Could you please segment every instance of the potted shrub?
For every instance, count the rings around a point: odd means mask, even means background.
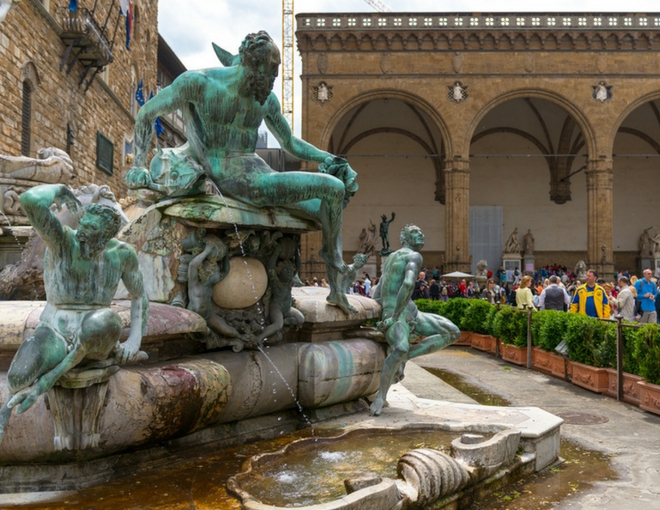
[[[446,302],[438,300],[422,299],[414,301],[419,311],[427,313],[432,313],[437,314],[452,320],[461,331],[461,338],[452,345],[470,345],[471,332],[462,327],[459,322],[455,322],[446,315],[446,308],[449,302],[454,300],[450,300]],[[453,316],[454,313],[452,309],[455,305],[451,305],[450,312]],[[463,301],[467,301],[469,300],[461,299]]]
[[[564,357],[556,352],[555,349],[559,343],[563,340],[566,329],[566,325],[569,315],[565,312],[546,310],[538,313],[546,318],[539,327],[538,335],[535,339],[535,344],[541,350],[547,353],[547,358],[549,362],[549,373],[559,378],[566,379],[570,374],[570,365]],[[536,338],[538,338],[538,345],[536,342]]]
[[[546,323],[553,320],[553,311],[539,311],[538,313],[534,313],[532,317],[532,342],[533,346],[532,357],[532,364],[534,369],[548,374],[551,374],[551,352],[545,350],[540,347],[541,343],[541,330]]]
[[[467,314],[470,307],[470,303],[473,301],[465,298],[450,298],[447,302],[443,302],[443,316],[455,324],[461,331],[461,338],[457,344],[470,345],[471,331],[461,327],[461,319]]]
[[[470,342],[472,346],[478,349],[495,353],[496,339],[489,335],[486,321],[489,313],[494,306],[483,300],[468,300],[469,305],[460,321],[459,328],[463,331],[471,332]]]
[[[608,356],[601,344],[605,343],[606,323],[593,318],[577,314],[569,314],[566,323],[565,341],[568,346],[572,370],[572,383],[598,393],[606,392],[608,385],[608,374],[602,363]]]
[[[640,402],[639,407],[656,414],[660,414],[660,330],[657,324],[650,324],[636,331],[633,352],[633,356],[638,366],[638,374],[647,380],[636,382],[640,390],[639,397]]]
[[[493,329],[496,337],[502,341],[502,359],[520,365],[525,365],[527,361],[527,313],[523,312],[511,307],[502,307],[493,320]]]
[[[639,369],[638,365],[633,356],[634,352],[635,340],[637,336],[638,329],[628,328],[622,328],[623,351],[623,401],[636,405],[640,405],[640,388],[637,383],[645,379],[637,374]],[[616,358],[614,354],[614,362],[611,368],[607,368],[608,378],[608,387],[606,391],[607,395],[613,398],[617,398],[617,381]],[[616,326],[607,329],[606,340],[611,349],[616,349]]]

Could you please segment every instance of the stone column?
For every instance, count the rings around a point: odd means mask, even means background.
[[[444,170],[445,184],[445,246],[445,272],[461,271],[470,272],[469,227],[469,189],[470,185],[469,162],[456,159],[446,161]]]
[[[608,280],[612,278],[614,273],[613,250],[613,178],[612,159],[589,160],[586,171],[587,189],[587,205],[588,209],[587,224],[588,246],[587,244],[588,267],[596,269],[599,273],[599,277]]]

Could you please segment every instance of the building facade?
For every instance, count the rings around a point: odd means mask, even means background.
[[[95,2],[91,0],[79,0],[77,12],[69,11],[69,0],[24,0],[10,12],[0,26],[0,68],[4,71],[0,77],[0,149],[5,155],[34,157],[41,147],[55,147],[66,151],[72,159],[76,177],[73,186],[90,183],[108,184],[119,198],[125,196],[126,188],[121,178],[130,163],[134,122],[138,107],[135,90],[142,81],[145,100],[151,91],[156,92],[158,39],[157,24],[158,0],[132,0],[133,20],[129,51],[127,47],[126,18],[120,14],[119,2]]]
[[[346,259],[357,249],[360,230],[393,210],[397,215],[389,230],[392,248],[398,248],[398,231],[407,223],[420,224],[426,235],[425,261],[427,266],[443,265],[445,271],[473,271],[478,260],[485,258],[494,269],[500,264],[505,241],[513,230],[533,233],[536,268],[557,262],[572,268],[579,259],[608,276],[619,270],[640,271],[642,263],[639,252],[640,235],[651,226],[651,235],[659,234],[658,166],[660,158],[660,14],[526,13],[495,14],[449,13],[297,14],[297,44],[302,56],[302,138],[332,152],[346,156],[359,174],[360,189],[345,211],[343,233]],[[308,261],[319,240],[309,237],[304,256]]]

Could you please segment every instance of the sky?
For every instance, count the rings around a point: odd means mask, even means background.
[[[212,49],[212,42],[233,53],[237,53],[241,40],[249,33],[265,29],[281,47],[282,33],[281,0],[171,0],[159,0],[159,32],[189,70],[220,66]],[[622,1],[618,0],[553,0],[535,3],[533,8],[529,0],[508,0],[497,4],[501,6],[493,10],[494,0],[378,0],[393,12],[521,12],[621,12]],[[373,12],[377,11],[365,0],[294,0],[294,14],[333,12]],[[300,80],[301,64],[296,51],[294,94],[294,121],[296,134],[300,129]],[[640,13],[660,12],[659,0],[635,0],[633,12]],[[274,88],[276,95],[281,96],[281,83],[278,78]]]

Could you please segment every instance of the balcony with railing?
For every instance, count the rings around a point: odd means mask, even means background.
[[[86,85],[85,90],[89,88],[94,78],[104,67],[112,62],[114,58],[112,51],[113,42],[108,39],[108,15],[103,26],[96,20],[94,12],[84,8],[80,8],[75,11],[71,11],[64,5],[58,12],[58,21],[62,29],[60,37],[67,47],[60,63],[60,69],[66,68],[67,75],[76,63],[80,62],[83,67],[84,71],[79,84],[84,82],[89,72],[93,69],[93,73]]]

